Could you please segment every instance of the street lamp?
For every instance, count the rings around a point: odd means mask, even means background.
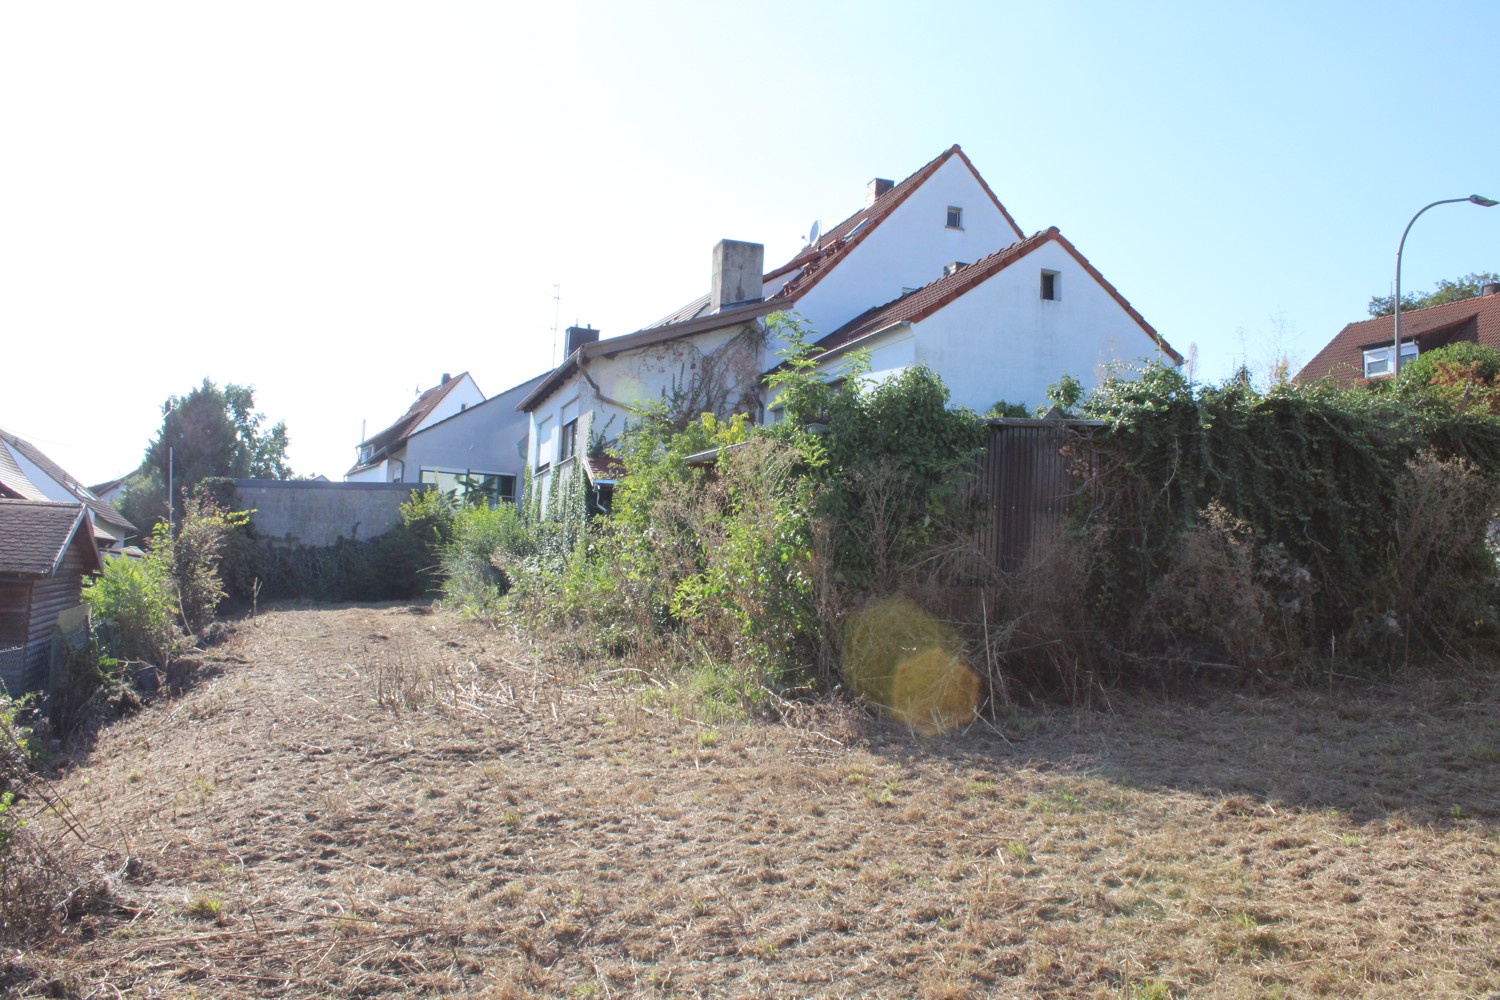
[[[1406,238],[1416,220],[1429,209],[1438,205],[1452,203],[1467,202],[1483,207],[1493,207],[1499,202],[1476,194],[1463,198],[1448,199],[1436,201],[1426,206],[1414,215],[1404,231],[1398,248],[1394,305],[1393,355],[1390,370],[1393,376],[1400,372],[1400,348],[1401,344],[1400,329],[1401,307],[1401,260]]]

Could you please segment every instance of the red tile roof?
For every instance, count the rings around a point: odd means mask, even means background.
[[[360,444],[361,452],[366,445],[373,447],[372,457],[367,461],[357,463],[344,475],[349,475],[374,466],[393,450],[400,446],[432,411],[457,385],[469,373],[463,372],[423,392],[396,422]]]
[[[80,528],[88,522],[84,505],[80,503],[0,499],[0,574],[27,576],[46,576],[54,571]],[[85,548],[90,553],[93,566],[98,569],[98,554],[91,538]]]
[[[966,165],[995,206],[1016,233],[1021,233],[1014,220],[958,145],[949,148],[866,206],[822,234],[815,245],[806,247],[786,263],[764,275],[763,283],[793,272],[798,272],[769,298],[789,303],[812,288],[905,201],[917,189],[950,159],[956,156]],[[672,324],[699,316],[708,306],[710,296],[704,295],[654,323],[652,327]]]
[[[1014,231],[1020,232],[1013,219],[996,197],[959,146],[955,144],[875,200],[873,204],[855,213],[821,236],[816,247],[805,250],[790,262],[766,277],[773,277],[794,268],[801,268],[800,273],[786,283],[772,298],[794,300],[809,290],[843,260],[916,190],[952,157],[957,156],[968,168]]]
[[[112,506],[100,498],[28,441],[0,428],[0,440],[6,443],[45,474],[75,496],[90,509],[96,519],[103,521],[126,533],[134,533],[138,528],[126,519]],[[22,488],[16,491],[26,496],[28,491]],[[5,469],[12,467],[6,462]]]
[[[896,324],[920,322],[962,295],[1049,242],[1055,242],[1068,252],[1121,306],[1174,362],[1180,364],[1183,359],[1128,302],[1054,226],[987,256],[964,268],[880,306],[876,306],[815,342],[814,346],[826,352],[843,347],[863,337]]]
[[[1402,341],[1407,342],[1416,338],[1419,351],[1431,350],[1457,341],[1471,341],[1500,349],[1500,295],[1488,295],[1420,310],[1402,312]],[[1296,376],[1296,381],[1304,383],[1328,376],[1341,383],[1350,383],[1364,379],[1364,349],[1390,346],[1394,333],[1394,318],[1388,316],[1350,323],[1331,339]]]

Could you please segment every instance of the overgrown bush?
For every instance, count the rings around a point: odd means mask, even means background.
[[[1108,379],[1084,404],[1087,413],[1106,422],[1088,450],[1092,460],[1074,543],[1091,547],[1085,575],[1073,591],[1086,601],[1100,638],[1093,655],[1118,673],[1151,662],[1216,663],[1264,673],[1293,673],[1328,655],[1382,662],[1415,654],[1451,651],[1477,632],[1493,628],[1495,563],[1485,541],[1500,498],[1493,481],[1500,472],[1500,422],[1455,406],[1411,405],[1394,392],[1283,384],[1260,393],[1241,377],[1216,386],[1194,385],[1171,367],[1151,367],[1135,378]]]
[[[163,667],[180,648],[183,636],[175,621],[175,602],[167,562],[159,551],[151,551],[142,559],[112,558],[105,561],[102,573],[85,587],[82,596],[107,631],[110,652],[123,659],[139,660]]]
[[[162,668],[181,651],[188,639],[211,622],[226,592],[218,570],[226,540],[249,518],[244,512],[228,512],[204,490],[184,499],[183,516],[173,527],[161,522],[154,529],[143,559],[113,558],[106,560],[102,573],[84,588],[82,597],[102,623],[103,656],[145,661]]]

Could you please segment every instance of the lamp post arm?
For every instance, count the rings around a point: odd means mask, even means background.
[[[1400,372],[1400,361],[1401,267],[1405,241],[1412,227],[1419,217],[1432,207],[1443,204],[1470,201],[1470,198],[1456,198],[1435,201],[1420,209],[1411,219],[1403,232],[1398,248],[1396,267],[1395,292],[1393,303],[1393,352],[1390,370],[1393,377]]]

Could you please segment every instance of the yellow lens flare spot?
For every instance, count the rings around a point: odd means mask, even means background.
[[[980,689],[979,678],[966,664],[947,651],[939,648],[929,648],[903,660],[898,666],[892,693],[891,713],[923,735],[936,735],[965,724],[973,719],[978,702]]]
[[[872,602],[849,617],[845,632],[843,672],[850,683],[865,699],[924,735],[934,735],[971,721],[980,701],[981,679],[962,661],[960,640],[952,630],[913,602],[899,597]]]

